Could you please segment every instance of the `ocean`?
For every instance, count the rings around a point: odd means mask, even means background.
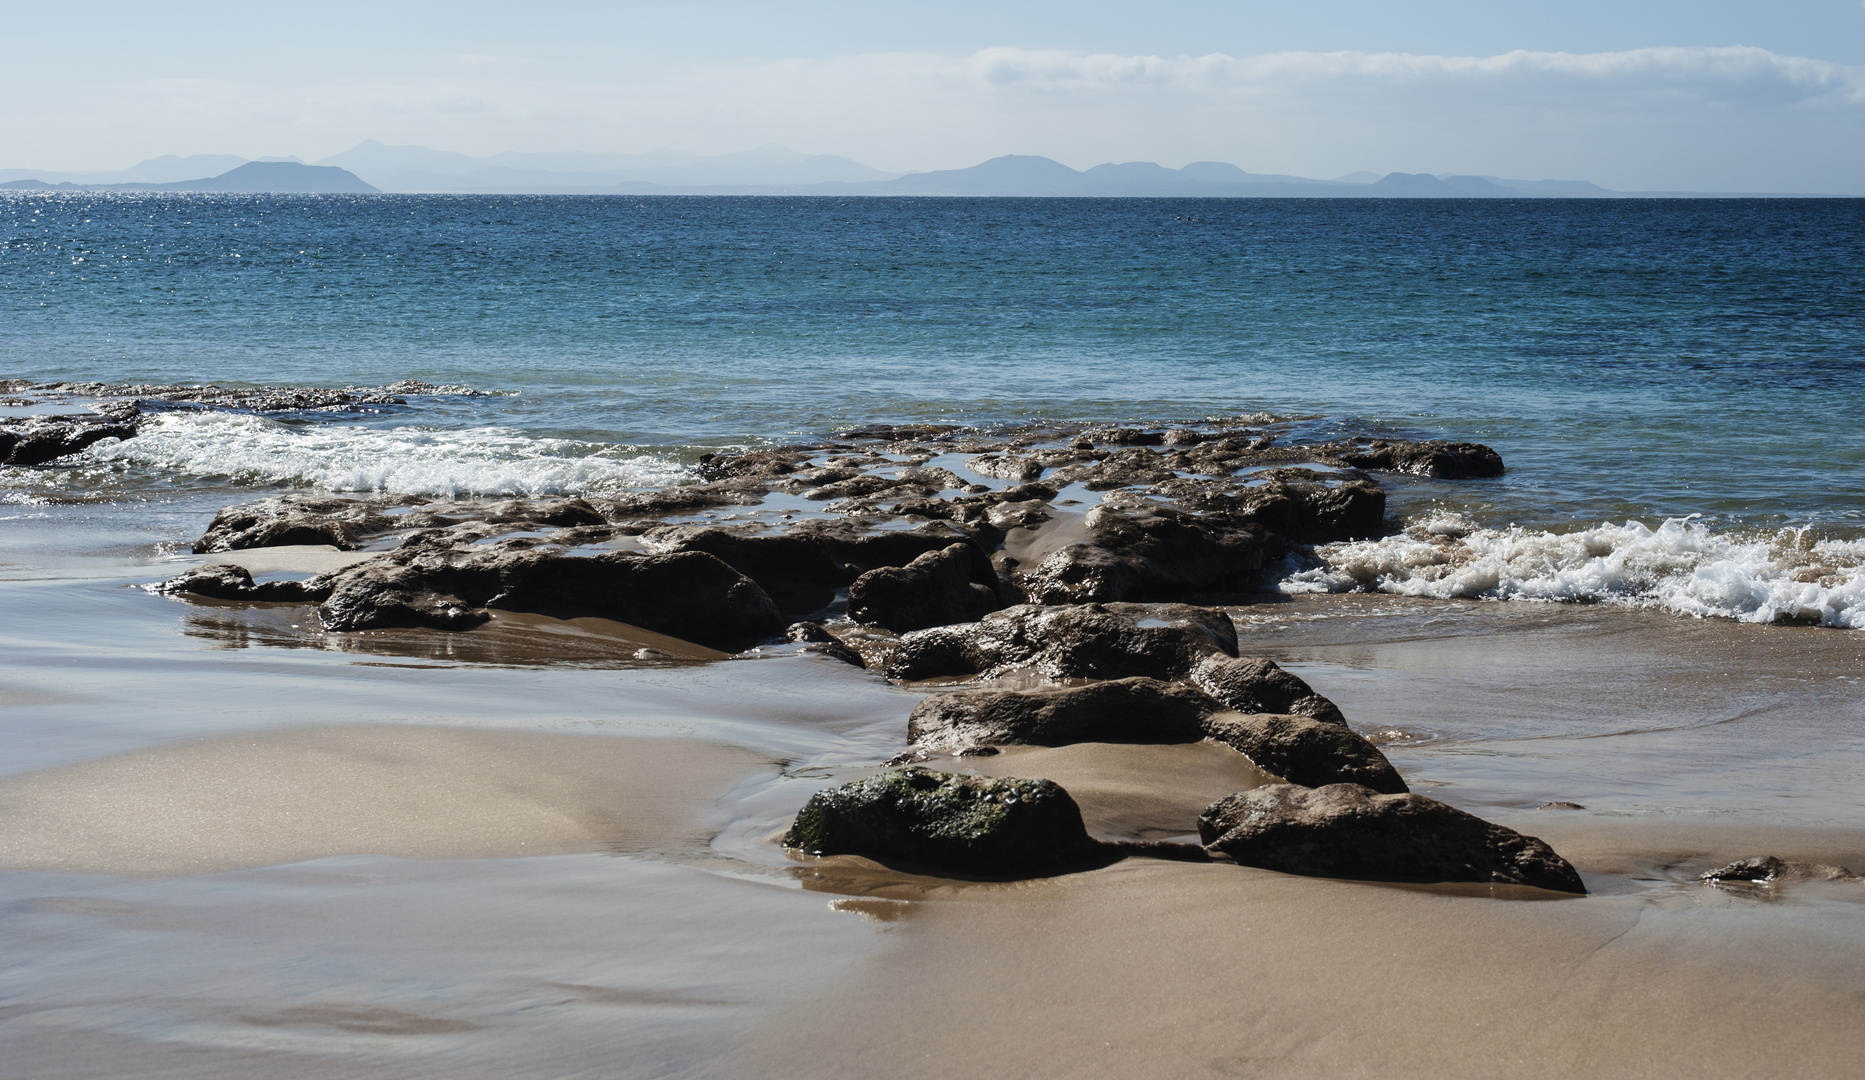
[[[0,380],[336,387],[435,383],[400,406],[274,414],[152,403],[139,436],[47,465],[0,471],[0,1076],[398,1077],[1495,1075],[1663,1075],[1685,1059],[1717,1076],[1783,1068],[1836,1077],[1860,1054],[1861,885],[1812,875],[1773,886],[1709,887],[1697,873],[1751,855],[1865,870],[1865,200],[1283,200],[231,195],[0,193]],[[325,633],[308,607],[156,596],[143,587],[213,559],[188,552],[221,508],[280,494],[492,499],[618,494],[697,481],[702,454],[809,443],[867,424],[940,423],[1011,434],[1054,421],[1157,428],[1240,417],[1293,443],[1357,435],[1481,442],[1502,454],[1503,476],[1452,481],[1385,473],[1387,536],[1295,550],[1229,610],[1243,655],[1271,658],[1336,703],[1418,792],[1548,841],[1580,870],[1590,898],[1529,904],[1502,888],[1355,883],[1137,858],[1092,873],[997,884],[786,856],[774,840],[812,791],[873,773],[906,744],[906,715],[927,690],[779,644],[720,661],[648,654],[614,625],[502,613],[480,629]],[[1157,839],[1250,780],[1221,746],[1008,748],[991,768],[1046,770],[1096,813]],[[20,389],[0,417],[73,410],[85,397]]]

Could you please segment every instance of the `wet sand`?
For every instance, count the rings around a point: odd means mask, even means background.
[[[706,814],[723,791],[774,764],[749,750],[677,740],[427,727],[347,727],[304,729],[200,739],[0,779],[0,868],[90,874],[177,875],[292,863],[343,855],[372,854],[425,859],[493,858],[603,851],[618,853],[703,847],[719,824]]]

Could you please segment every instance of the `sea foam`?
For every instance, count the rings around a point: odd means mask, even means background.
[[[95,445],[83,455],[86,462],[138,465],[203,478],[226,478],[242,484],[302,484],[333,491],[379,492],[443,497],[604,495],[691,479],[690,469],[668,458],[602,444],[528,436],[508,428],[443,430],[412,426],[385,428],[340,424],[292,425],[258,416],[213,412],[165,413],[146,421],[136,439]]]
[[[1320,546],[1304,566],[1294,566],[1279,587],[1288,593],[1370,591],[1422,597],[1616,602],[1698,616],[1726,617],[1748,622],[1800,621],[1851,629],[1865,628],[1865,540],[1814,540],[1806,530],[1785,530],[1768,537],[1746,538],[1716,531],[1692,518],[1666,520],[1655,529],[1634,520],[1565,533],[1517,528],[1483,529],[1456,515],[1439,513],[1415,522],[1398,536]]]

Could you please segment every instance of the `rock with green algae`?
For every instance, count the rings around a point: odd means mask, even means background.
[[[920,768],[907,768],[887,772],[812,796],[783,840],[784,846],[819,855],[851,854],[979,876],[1014,877],[1040,875],[1109,862],[1107,848],[1087,835],[1078,805],[1063,788],[1051,781],[949,774]]]

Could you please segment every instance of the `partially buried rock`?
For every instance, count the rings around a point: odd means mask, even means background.
[[[1297,715],[1225,713],[1211,716],[1204,722],[1207,736],[1236,748],[1261,769],[1301,786],[1318,787],[1340,783],[1358,784],[1383,794],[1402,794],[1409,788],[1378,747],[1346,726]]]
[[[898,633],[949,624],[971,622],[1002,606],[996,589],[972,581],[973,552],[970,543],[955,543],[939,551],[924,553],[902,567],[883,567],[861,574],[848,589],[849,615],[858,622],[879,625]]]
[[[1332,701],[1315,692],[1304,680],[1282,669],[1272,661],[1260,658],[1225,658],[1213,656],[1202,660],[1190,670],[1189,681],[1226,708],[1240,713],[1294,714],[1345,727],[1345,717]]]
[[[1207,808],[1199,820],[1199,833],[1209,849],[1225,854],[1241,864],[1301,875],[1396,881],[1477,882],[1526,885],[1554,891],[1581,894],[1587,892],[1575,869],[1543,842],[1416,794],[1383,795],[1359,784],[1342,783],[1311,789],[1290,785],[1273,785],[1233,794]]]
[[[1793,879],[1816,879],[1832,881],[1860,881],[1859,876],[1842,867],[1830,865],[1790,862],[1771,855],[1740,860],[1699,875],[1698,880],[1709,883],[1771,884],[1777,881]]]
[[[255,583],[249,571],[242,567],[225,564],[207,564],[151,587],[151,591],[172,595],[193,595],[216,599],[264,602],[318,602],[329,595],[331,587],[327,580],[320,578]]]
[[[909,718],[908,737],[917,747],[938,752],[957,753],[976,746],[1011,745],[1062,746],[1085,742],[1134,743],[1194,743],[1205,737],[1203,721],[1215,706],[1206,696],[1191,688],[1147,678],[1129,678],[1076,687],[1020,691],[971,690],[929,695],[915,707]]]
[[[814,855],[853,854],[888,863],[901,863],[977,876],[1023,877],[1089,867],[1109,861],[1105,848],[1087,835],[1079,807],[1063,788],[1051,781],[954,775],[913,767],[885,773],[812,796],[781,843]]]

